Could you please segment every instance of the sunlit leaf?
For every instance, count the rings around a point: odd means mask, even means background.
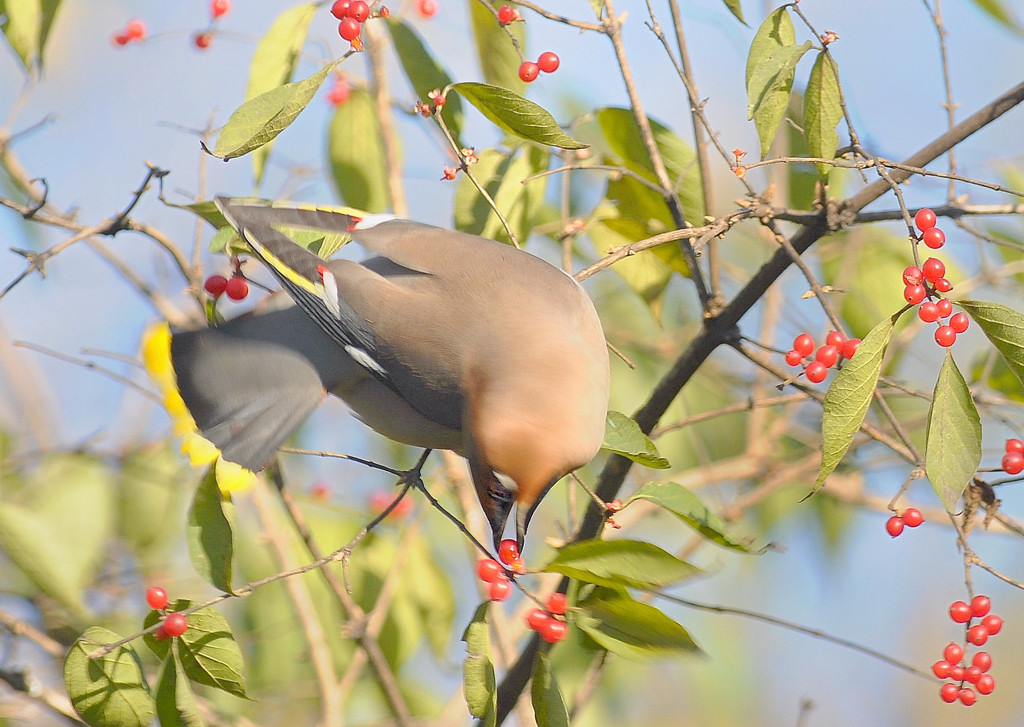
[[[743,16],[740,0],[722,0],[728,10],[742,23],[746,26],[746,22]]]
[[[886,349],[898,315],[894,315],[877,324],[862,341],[853,358],[848,360],[830,386],[825,398],[822,428],[823,439],[822,460],[817,478],[811,492],[817,491],[839,464],[860,428],[873,397]]]
[[[975,5],[1007,29],[1019,35],[1024,34],[1024,30],[1012,9],[1012,5],[1005,0],[971,0]]]
[[[366,90],[353,89],[348,100],[336,108],[328,130],[328,152],[333,180],[341,198],[348,204],[371,213],[380,213],[390,208],[391,202],[386,176],[387,170],[378,114],[372,97]]]
[[[40,40],[43,22],[42,6],[39,0],[4,0],[0,5],[0,18],[2,18],[2,29],[8,43],[15,52],[28,72],[34,74],[40,69]]]
[[[463,688],[469,711],[473,716],[484,720],[483,727],[494,727],[496,719],[496,686],[493,662],[491,656],[488,615],[489,602],[484,601],[476,610],[473,617],[462,636],[462,641],[466,643],[467,656],[463,666]]]
[[[1024,385],[1024,314],[1001,304],[975,300],[961,300],[956,303],[970,314],[971,318],[977,322],[990,341],[1000,353],[1020,382]]]
[[[293,122],[309,103],[336,64],[332,63],[306,79],[276,87],[245,102],[233,113],[219,134],[213,154],[225,160],[239,157],[270,142]]]
[[[749,547],[745,542],[729,534],[725,522],[702,503],[698,497],[681,485],[670,482],[649,482],[642,486],[624,505],[636,500],[645,500],[655,503],[678,517],[706,538],[720,545],[745,552],[749,552]]]
[[[65,685],[73,707],[85,723],[95,727],[148,727],[156,715],[155,704],[144,676],[141,662],[130,644],[124,645],[97,659],[90,659],[89,654],[105,644],[121,641],[122,636],[101,627],[91,627],[72,645],[64,662],[63,673]]]
[[[540,106],[517,94],[501,87],[478,83],[457,83],[453,88],[477,108],[486,117],[501,129],[528,141],[569,149],[582,149],[587,145],[568,136],[558,125],[550,114]]]
[[[479,161],[473,168],[474,175],[487,191],[508,222],[519,241],[525,241],[535,223],[535,218],[543,202],[546,178],[535,179],[524,185],[523,180],[547,168],[548,151],[528,144],[507,154],[490,148],[479,153]],[[468,178],[462,176],[456,189],[454,218],[457,229],[506,243],[510,241],[503,225],[490,205]]]
[[[223,495],[218,485],[214,465],[211,465],[198,486],[188,516],[188,547],[193,566],[200,575],[215,587],[225,592],[232,593],[231,583],[233,550],[233,537],[232,526],[234,507],[229,498]]]
[[[832,159],[838,147],[839,138],[835,128],[843,117],[837,65],[827,53],[820,53],[812,69],[804,95],[804,131],[806,136],[809,154],[813,157]],[[823,163],[816,163],[819,173],[823,179],[827,179],[831,166]]]
[[[926,472],[940,500],[949,512],[953,512],[961,495],[976,472],[981,460],[981,425],[979,415],[967,385],[953,359],[951,352],[948,348],[936,382],[927,427]]]
[[[745,82],[748,88],[754,71],[764,60],[768,56],[780,47],[795,45],[796,39],[794,26],[790,14],[789,7],[784,5],[771,12],[760,25],[751,43],[745,67]]]
[[[595,540],[570,543],[560,548],[555,558],[541,570],[545,572],[555,572],[586,582],[613,588],[628,587],[647,589],[656,589],[701,574],[701,570],[650,543],[632,540]]]
[[[538,652],[532,677],[531,696],[537,727],[569,727],[569,719],[567,709],[554,676],[549,658],[543,652]]]
[[[748,118],[753,119],[760,141],[760,153],[762,157],[766,154],[786,113],[789,103],[796,66],[802,57],[812,47],[809,41],[800,46],[794,45],[780,46],[761,59],[755,67],[747,86],[748,102]]]
[[[641,659],[677,652],[700,652],[699,648],[685,629],[658,609],[650,605],[638,602],[621,589],[598,588],[577,602],[578,611],[575,615],[575,624],[600,646],[617,655],[631,659]]]
[[[671,464],[658,453],[656,446],[642,431],[635,421],[617,411],[608,411],[606,419],[605,435],[602,448],[620,455],[645,466],[660,469],[667,469]]]

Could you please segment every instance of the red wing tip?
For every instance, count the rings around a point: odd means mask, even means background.
[[[323,264],[317,264],[317,271],[320,277],[322,282],[325,274],[327,270]]]
[[[355,216],[349,216],[350,221],[348,227],[347,225],[346,231],[351,232],[357,229],[359,224],[363,218]]]

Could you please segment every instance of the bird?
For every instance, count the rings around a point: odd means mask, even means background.
[[[418,447],[451,450],[466,458],[479,502],[498,548],[515,504],[515,540],[522,553],[528,525],[542,498],[560,478],[591,461],[603,443],[609,392],[609,360],[604,333],[593,301],[574,278],[533,254],[490,239],[385,215],[357,216],[329,208],[217,197],[214,204],[253,256],[272,272],[289,296],[282,301],[214,327],[173,332],[170,350],[178,390],[202,435],[220,449],[222,458],[253,471],[261,469],[329,393],[342,399],[358,419],[388,439]],[[322,240],[335,235],[349,236],[370,255],[362,261],[322,258],[295,238]]]

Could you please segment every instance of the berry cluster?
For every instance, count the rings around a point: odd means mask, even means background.
[[[915,508],[907,508],[902,514],[893,516],[888,519],[886,523],[886,530],[893,538],[898,537],[903,531],[905,527],[917,527],[924,522],[924,518],[921,512]]]
[[[162,622],[153,635],[158,640],[181,636],[188,628],[187,618],[182,614],[174,612],[166,614]],[[162,587],[152,587],[146,591],[146,601],[152,609],[163,612],[169,602],[168,594]]]
[[[363,0],[336,0],[331,7],[331,14],[340,21],[338,29],[339,34],[343,39],[352,43],[358,51],[362,48],[361,36],[362,24],[371,17],[370,6]],[[382,18],[389,15],[386,8],[382,7],[378,13]]]
[[[488,558],[478,560],[477,569],[477,575],[483,581],[490,584],[489,596],[492,601],[504,601],[511,593],[511,585],[505,568],[495,560]],[[526,570],[518,550],[515,540],[506,539],[499,542],[498,553],[499,559],[512,571],[516,573],[522,573]]]
[[[524,61],[519,68],[518,75],[522,81],[529,83],[537,79],[541,72],[548,73],[552,73],[558,69],[560,62],[558,55],[551,51],[546,51],[541,53],[536,62],[530,61]]]
[[[1005,453],[1001,462],[1002,468],[1007,474],[1014,475],[1020,474],[1024,469],[1024,441],[1014,438],[1006,440],[1005,447]]]
[[[134,41],[141,41],[145,39],[147,32],[145,24],[141,19],[130,19],[127,23],[124,29],[119,33],[115,33],[112,37],[112,42],[119,46],[124,46]]]
[[[832,331],[827,335],[825,344],[818,348],[816,353],[814,339],[807,333],[801,333],[794,339],[792,349],[785,354],[785,362],[791,366],[804,366],[804,373],[809,381],[813,383],[820,383],[826,378],[828,369],[836,365],[840,360],[852,358],[860,343],[860,339],[846,339],[844,335],[837,331]],[[809,360],[813,352],[815,358]]]
[[[964,648],[958,643],[950,643],[944,648],[943,659],[933,664],[932,671],[939,679],[952,679],[941,687],[940,696],[948,704],[958,700],[966,706],[974,705],[978,694],[989,695],[995,688],[995,680],[988,672],[992,665],[992,659],[989,653],[984,651],[975,652],[968,667],[966,662]],[[963,601],[956,601],[950,605],[949,612],[952,621],[965,625],[967,629],[967,641],[975,646],[983,646],[990,636],[997,634],[1002,628],[1003,621],[999,616],[990,613],[991,602],[988,596],[978,595],[973,598],[970,604]],[[973,619],[979,619],[978,624],[970,625]],[[968,688],[964,683],[974,685]]]
[[[228,298],[238,301],[246,298],[249,292],[249,287],[247,281],[240,273],[237,273],[229,279],[219,274],[208,277],[204,284],[204,288],[214,299],[219,298],[222,294],[226,294]]]
[[[528,626],[539,634],[541,638],[550,643],[556,643],[564,639],[568,633],[568,627],[565,621],[556,616],[564,616],[567,604],[566,597],[563,593],[553,593],[546,603],[546,609],[534,608],[527,614],[526,619]]]
[[[953,303],[937,294],[952,291],[952,285],[945,275],[945,265],[940,259],[932,257],[925,260],[921,267],[909,266],[903,270],[904,298],[910,305],[919,305],[918,316],[924,323],[938,323],[934,336],[937,345],[948,348],[954,344],[957,335],[966,331],[969,326],[969,319],[965,313],[952,313]],[[945,243],[945,235],[936,225],[936,215],[932,210],[925,208],[918,211],[915,216],[915,224],[921,233],[920,239],[930,249],[940,249]]]
[[[513,22],[520,21],[524,21],[518,9],[508,5],[503,5],[498,8],[497,14],[500,25],[505,26]]]

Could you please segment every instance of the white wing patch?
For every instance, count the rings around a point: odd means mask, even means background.
[[[371,214],[363,217],[351,228],[355,230],[363,230],[368,229],[385,222],[402,219],[395,215],[391,214]]]
[[[382,376],[387,376],[387,372],[365,351],[352,345],[345,345],[344,349],[353,360],[365,368],[370,370]]]
[[[330,311],[337,319],[341,319],[338,290],[335,276],[325,267],[320,267],[323,283],[323,300]]]

